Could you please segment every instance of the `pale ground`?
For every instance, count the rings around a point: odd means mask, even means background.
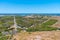
[[[30,32],[32,33],[24,32],[19,33],[13,37],[17,39],[15,40],[60,40],[60,31],[43,31],[41,32]]]
[[[55,16],[51,17],[51,19],[55,19],[59,21],[57,22],[53,25],[52,26],[52,27],[56,27],[60,28],[60,16]]]

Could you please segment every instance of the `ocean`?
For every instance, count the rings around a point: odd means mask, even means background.
[[[56,14],[52,13],[0,13],[0,16],[8,15],[12,15],[23,16],[32,15],[36,15],[47,16],[60,16],[60,13],[54,13]]]

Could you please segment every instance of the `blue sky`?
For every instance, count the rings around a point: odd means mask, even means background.
[[[0,13],[60,13],[60,0],[0,0]]]

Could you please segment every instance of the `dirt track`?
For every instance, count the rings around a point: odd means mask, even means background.
[[[54,16],[52,17],[51,18],[51,19],[55,19],[59,21],[57,22],[53,25],[51,26],[60,28],[60,16]]]

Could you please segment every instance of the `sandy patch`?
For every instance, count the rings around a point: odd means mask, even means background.
[[[45,31],[41,32],[33,32],[29,34],[28,32],[20,33],[14,36],[16,39],[17,40],[60,40],[60,31]]]
[[[51,18],[51,19],[55,19],[59,21],[57,22],[53,25],[51,26],[60,28],[60,16],[54,16],[52,17]]]

